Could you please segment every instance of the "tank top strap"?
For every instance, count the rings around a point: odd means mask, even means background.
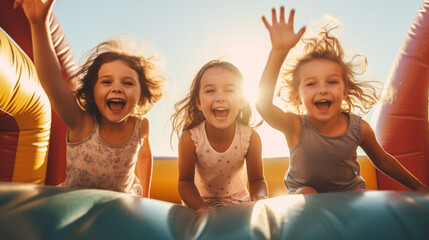
[[[135,125],[134,124],[134,129],[133,133],[132,138],[136,137],[138,139],[139,145],[142,145],[143,143],[143,138],[141,136],[141,123],[142,119],[140,118],[136,118]]]
[[[91,134],[92,136],[92,134],[99,135],[99,125],[98,121],[94,118],[94,125],[93,130]]]
[[[309,122],[308,116],[306,115],[299,115],[301,122],[302,127],[308,128],[310,123]]]
[[[203,122],[199,124],[195,127],[189,130],[191,134],[191,138],[194,143],[194,144],[196,147],[200,144],[203,139],[202,138],[204,137],[205,133],[205,121],[203,121]]]
[[[361,123],[361,121],[362,117],[354,114],[349,114],[349,121],[350,121],[349,123],[351,127],[358,127],[356,126],[360,127]]]
[[[361,123],[362,117],[358,115],[352,114],[348,114],[349,116],[349,127],[348,127],[350,134],[352,134],[356,136],[360,145],[362,141],[361,130]]]

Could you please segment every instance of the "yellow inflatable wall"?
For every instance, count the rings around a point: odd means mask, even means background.
[[[46,163],[51,121],[51,108],[47,97],[40,85],[37,76],[35,68],[32,62],[9,38],[1,28],[0,31],[0,109],[4,112],[3,117],[11,117],[15,122],[16,128],[3,129],[0,133],[0,141],[3,145],[17,143],[7,148],[0,148],[0,167],[2,169],[2,180],[5,181],[9,178],[11,181],[41,184],[44,184],[46,172]],[[3,157],[16,155],[13,159]],[[16,135],[16,139],[10,138]]]

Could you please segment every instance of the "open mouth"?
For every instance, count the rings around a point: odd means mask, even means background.
[[[212,111],[215,117],[223,118],[227,116],[229,112],[229,109],[227,108],[221,107],[217,107],[219,108],[214,108]]]
[[[116,109],[116,111],[121,110],[123,109],[125,105],[125,101],[121,99],[109,99],[108,101],[107,99],[107,104],[109,108],[110,109],[115,111]]]
[[[320,110],[328,110],[332,103],[331,101],[327,100],[320,100],[314,103],[316,107]]]

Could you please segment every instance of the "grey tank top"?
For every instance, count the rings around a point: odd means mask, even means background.
[[[289,168],[284,179],[286,187],[289,193],[293,193],[299,188],[305,186],[312,187],[321,193],[326,192],[338,192],[351,191],[359,189],[366,189],[365,182],[360,175],[360,166],[357,160],[357,148],[361,143],[361,117],[353,114],[344,113],[348,118],[348,126],[346,132],[339,136],[326,136],[322,134],[311,125],[306,115],[300,116],[301,120],[301,134],[298,144],[290,148],[290,161]]]

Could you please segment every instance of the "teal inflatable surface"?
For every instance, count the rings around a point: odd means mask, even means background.
[[[20,183],[0,182],[0,239],[180,239],[351,239],[429,239],[429,193],[423,193],[388,191],[373,191],[354,193],[332,193],[312,195],[289,195],[240,205],[216,208],[203,213],[198,213],[185,207],[168,202],[151,199],[140,198],[112,191],[85,189],[71,189]]]

